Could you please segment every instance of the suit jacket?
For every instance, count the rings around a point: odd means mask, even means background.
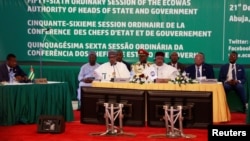
[[[203,64],[202,65],[202,76],[205,76],[206,78],[211,79],[215,78],[214,73],[213,66],[205,63]],[[188,66],[185,70],[186,73],[189,73],[189,77],[192,79],[196,79],[196,68],[195,64]]]
[[[6,81],[9,82],[9,71],[7,67],[6,63],[4,63],[0,65],[0,82]],[[17,65],[17,66],[13,68],[13,70],[15,74],[15,76],[23,76],[21,77],[25,76],[26,76],[26,75],[22,69]]]
[[[184,64],[177,62],[177,70],[181,70],[182,73],[185,69],[186,67]],[[170,62],[166,63],[169,65],[172,65],[172,63]]]
[[[127,62],[123,60],[122,59],[122,63],[124,63],[128,69],[130,72],[131,70],[131,65]]]
[[[240,80],[243,85],[246,81],[246,76],[244,66],[239,64],[236,64],[235,69],[236,67],[236,74],[237,80]],[[219,81],[224,82],[227,80],[227,76],[230,64],[229,66],[229,62],[228,64],[225,64],[221,66],[219,73]]]

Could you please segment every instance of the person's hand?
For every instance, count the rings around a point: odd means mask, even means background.
[[[16,76],[15,79],[17,82],[27,81],[29,79],[25,76]]]
[[[93,81],[93,79],[91,78],[87,78],[83,79],[83,82],[88,83],[92,83]]]
[[[237,80],[232,80],[234,81],[234,85],[236,85],[240,82]]]
[[[15,80],[19,82],[24,80],[25,79],[21,76],[17,76],[16,75]]]
[[[235,85],[239,83],[238,80],[231,80],[227,82],[227,83],[231,85]]]

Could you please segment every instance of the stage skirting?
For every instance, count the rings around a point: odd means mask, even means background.
[[[1,85],[0,88],[0,125],[11,125],[21,123],[29,124],[30,123],[37,123],[39,115],[62,115],[66,121],[73,121],[74,117],[73,116],[73,112],[71,98],[68,83],[60,82],[50,82],[47,84],[23,84]]]

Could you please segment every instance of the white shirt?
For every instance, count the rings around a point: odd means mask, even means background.
[[[110,62],[106,62],[108,63],[105,63],[101,65],[96,69],[95,70],[95,74],[96,78],[101,80],[102,81],[110,81],[112,77],[113,78],[130,78],[130,73],[125,64],[120,62],[116,62],[116,64],[115,65],[111,65]]]
[[[11,68],[7,65],[6,65],[9,73],[10,71],[12,68]]]
[[[147,77],[148,76],[150,80],[153,80],[157,78],[162,79],[174,79],[178,74],[178,70],[174,67],[170,65],[163,63],[163,65],[162,66],[158,66],[155,64],[154,64],[148,68],[144,70],[143,74],[144,73]]]
[[[10,81],[14,81],[15,80],[15,76],[14,69],[9,67],[10,66],[6,65],[8,70],[9,78]],[[11,72],[11,70],[12,70],[12,71]]]
[[[232,72],[233,71],[232,66],[233,64],[230,63],[229,66],[229,68],[227,76],[227,80],[225,81],[229,81],[233,79]],[[237,77],[236,72],[236,62],[234,65],[235,74],[235,78],[236,76]],[[237,78],[236,78],[236,79],[237,79]]]

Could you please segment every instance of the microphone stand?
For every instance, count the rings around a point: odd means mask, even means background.
[[[118,73],[118,77],[122,77],[121,76],[119,72],[119,70],[116,66],[116,62],[114,65],[114,70],[116,70],[118,71],[115,71],[115,75],[116,73],[117,72]],[[116,74],[116,76],[117,76],[117,75]]]
[[[113,82],[115,81],[116,75],[115,67],[113,67],[117,64],[115,63],[110,65],[114,68],[113,69],[114,73],[113,71],[114,74],[113,79],[112,77],[110,81]]]
[[[111,77],[111,82],[114,82],[116,74],[115,69],[113,63],[112,65],[113,69],[114,73],[113,71],[114,75],[112,79]]]
[[[159,77],[158,72],[158,66],[157,69],[157,79]]]
[[[39,50],[40,54],[39,62],[40,66],[40,78],[42,78],[42,52],[43,50],[41,46],[40,46]],[[50,28],[47,28],[47,29],[42,32],[45,34],[45,35],[43,39],[43,45],[44,45],[47,35],[46,33],[48,33],[46,32],[50,30]]]

